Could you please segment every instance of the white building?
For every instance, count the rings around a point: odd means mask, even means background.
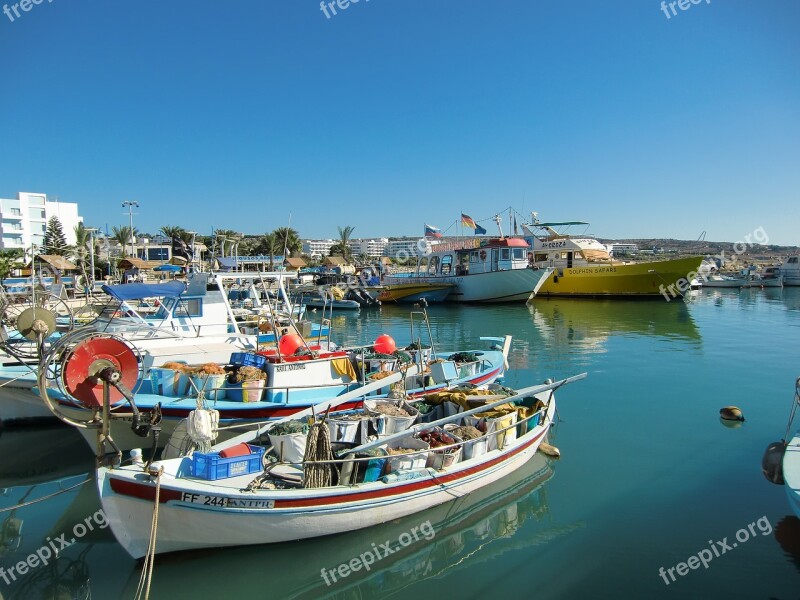
[[[67,244],[75,244],[74,227],[84,219],[78,215],[78,204],[48,200],[45,194],[37,193],[19,192],[16,199],[0,199],[0,249],[29,249],[32,245],[41,246],[43,242],[48,220],[55,215],[61,223]]]
[[[396,239],[389,240],[385,251],[385,255],[398,260],[411,257],[415,257],[429,253],[431,248],[431,244],[428,240],[422,239]]]
[[[302,240],[302,253],[316,259],[329,256],[331,247],[339,242],[329,239],[325,240]]]
[[[348,245],[354,256],[358,256],[364,254],[372,258],[377,258],[383,256],[389,243],[388,238],[377,238],[373,239],[362,239],[350,240]]]
[[[634,255],[639,251],[637,244],[623,243],[614,243],[606,245],[608,251],[611,256],[615,256]]]

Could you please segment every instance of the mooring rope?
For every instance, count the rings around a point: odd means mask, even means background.
[[[156,483],[154,504],[148,548],[145,555],[139,582],[135,598],[139,600],[143,597],[146,600],[149,598],[155,554],[160,498],[161,475],[163,474],[163,467],[160,467],[156,476]]]
[[[329,461],[333,459],[329,429],[325,421],[319,421],[310,426],[304,457],[304,465],[303,488],[316,488],[327,487],[332,484],[332,471],[334,467],[330,464],[315,464],[310,461]]]

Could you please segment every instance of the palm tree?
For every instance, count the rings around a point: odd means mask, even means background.
[[[175,237],[181,238],[181,234],[185,232],[184,228],[179,226],[165,225],[160,228],[159,232],[163,234],[163,236],[170,240],[171,240]]]
[[[86,258],[90,251],[91,237],[91,232],[85,227],[84,223],[80,222],[74,228],[75,239],[76,239],[74,246],[70,247],[70,255],[75,261],[77,266],[86,274]]]
[[[125,256],[128,245],[131,244],[131,239],[138,235],[138,231],[134,226],[133,230],[128,226],[122,226],[118,227],[112,227],[112,235],[109,237],[119,243],[122,249],[122,256]]]
[[[352,253],[349,246],[349,240],[355,228],[354,226],[347,226],[343,228],[341,226],[337,226],[340,238],[338,244],[341,248],[342,255],[348,263],[352,256]],[[333,253],[333,247],[330,252]]]
[[[271,234],[275,237],[277,244],[277,250],[284,254],[284,258],[286,258],[292,254],[297,252],[298,254],[302,249],[302,244],[297,231],[288,227],[281,227],[274,230]]]
[[[23,252],[19,249],[0,249],[0,285],[3,284],[5,278],[10,274],[13,269],[18,268],[22,265],[21,260],[23,257]]]
[[[270,257],[269,264],[269,269],[270,271],[274,270],[274,257],[279,248],[279,244],[274,232],[270,233],[265,233],[259,241],[257,249],[260,254],[266,254]]]
[[[214,246],[219,248],[219,254],[224,256],[224,247],[227,241],[233,242],[239,235],[238,233],[232,230],[222,229],[218,229],[214,231]]]

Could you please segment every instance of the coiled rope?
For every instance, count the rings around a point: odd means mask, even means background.
[[[308,435],[304,458],[303,488],[316,488],[327,487],[332,484],[332,474],[334,468],[332,464],[318,464],[312,461],[329,461],[333,459],[329,429],[324,420],[315,422],[310,428]]]
[[[160,501],[160,493],[161,477],[164,468],[160,466],[156,475],[156,483],[154,504],[150,535],[148,547],[144,560],[135,598],[137,600],[143,598],[147,600],[149,596],[154,563]]]

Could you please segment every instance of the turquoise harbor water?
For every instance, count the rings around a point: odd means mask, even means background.
[[[800,287],[781,290],[705,291],[687,302],[540,300],[532,306],[472,307],[433,306],[429,310],[435,341],[443,349],[473,346],[479,336],[514,335],[507,385],[522,386],[586,371],[590,378],[559,391],[560,423],[553,437],[563,456],[555,463],[538,456],[521,471],[475,494],[421,514],[342,536],[280,545],[185,553],[157,558],[151,598],[381,598],[462,597],[612,598],[623,597],[686,598],[798,598],[800,586],[800,524],[790,513],[783,488],[766,483],[759,470],[764,446],[783,436],[800,362]],[[96,528],[61,552],[59,559],[0,585],[2,598],[133,598],[141,569],[117,544],[109,530]],[[0,433],[2,507],[29,501],[82,481],[92,465],[92,454],[75,432],[65,428]],[[100,506],[90,483],[40,503],[1,514],[0,567],[7,569],[94,514]],[[409,341],[408,309],[386,305],[381,309],[334,317],[334,337],[339,343],[363,342],[387,331],[403,344]],[[419,540],[328,586],[320,575],[390,540],[392,548],[416,526]],[[714,545],[721,554],[702,566],[666,584],[659,574]],[[725,427],[717,417],[720,406],[740,405],[748,420],[738,428]],[[756,523],[743,543],[736,542],[737,531]],[[722,555],[717,540],[732,546]]]

